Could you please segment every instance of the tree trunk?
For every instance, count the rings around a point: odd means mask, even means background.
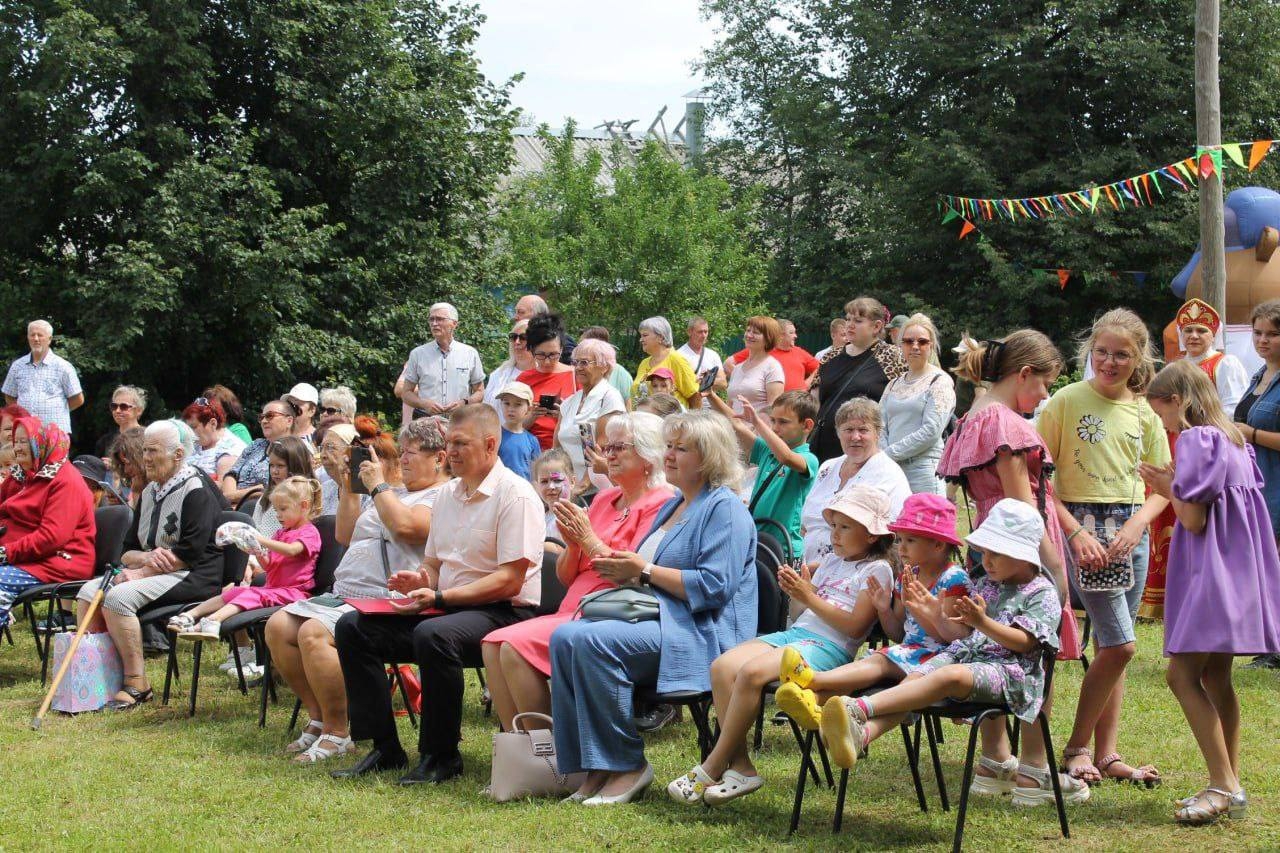
[[[1196,0],[1195,39],[1195,99],[1197,140],[1200,147],[1221,145],[1221,118],[1220,111],[1218,37],[1219,29],[1219,0]],[[1222,177],[1219,169],[1210,178],[1200,180],[1199,209],[1200,213],[1202,298],[1218,312],[1225,326],[1227,316],[1225,287],[1226,281]]]

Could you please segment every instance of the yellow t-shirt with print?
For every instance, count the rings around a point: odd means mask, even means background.
[[[1171,457],[1166,434],[1159,419],[1143,397],[1128,401],[1111,400],[1096,392],[1088,381],[1082,381],[1066,386],[1055,393],[1039,416],[1037,425],[1055,464],[1054,485],[1057,496],[1064,501],[1083,503],[1142,503],[1145,498],[1144,486],[1136,471],[1139,461],[1161,466],[1168,464]]]

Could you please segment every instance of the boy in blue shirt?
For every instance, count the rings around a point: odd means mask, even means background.
[[[503,415],[502,434],[498,454],[504,465],[524,478],[529,480],[532,461],[542,453],[538,439],[525,430],[524,423],[530,412],[534,399],[532,389],[525,383],[514,381],[505,386],[497,396]]]

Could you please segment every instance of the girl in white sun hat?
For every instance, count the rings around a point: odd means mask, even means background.
[[[1039,552],[1045,524],[1036,509],[1019,500],[1006,498],[998,502],[966,542],[983,553],[986,576],[976,583],[974,594],[957,600],[956,616],[946,617],[974,629],[968,637],[956,641],[894,687],[867,698],[834,697],[824,704],[820,731],[837,766],[847,769],[855,765],[859,753],[874,739],[898,726],[907,713],[946,699],[987,703],[1006,702],[1021,721],[1034,722],[1043,702],[1045,679],[1043,656],[1046,649],[1057,651],[1061,606],[1055,585],[1041,567]],[[1035,768],[1018,769],[1021,774]]]

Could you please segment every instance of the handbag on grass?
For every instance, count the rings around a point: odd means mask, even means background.
[[[573,792],[585,781],[587,773],[561,774],[557,765],[551,717],[535,712],[516,714],[513,720],[514,732],[496,732],[493,737],[492,768],[488,794],[495,802],[505,802],[525,797],[554,795],[560,796]],[[523,731],[520,724],[523,718],[535,718],[545,723],[546,728]]]
[[[631,587],[615,587],[588,594],[581,599],[576,612],[578,618],[587,621],[619,620],[632,623],[659,619],[659,605],[656,595],[647,590]]]

